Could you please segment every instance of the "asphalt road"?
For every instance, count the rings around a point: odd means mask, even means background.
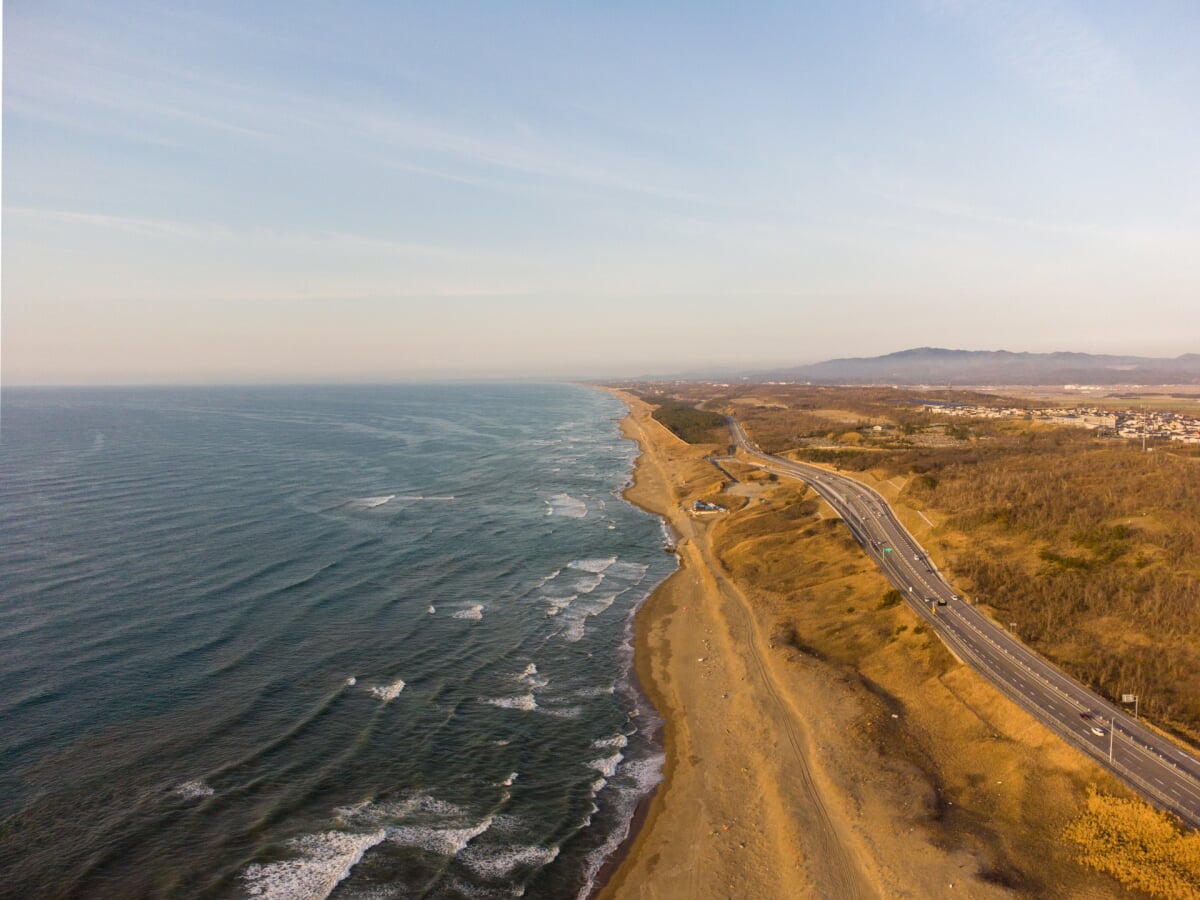
[[[926,620],[952,652],[1061,737],[1105,766],[1153,804],[1174,812],[1193,828],[1200,828],[1200,760],[1144,726],[1126,710],[1116,707],[1039,656],[957,594],[932,563],[925,551],[902,526],[881,494],[855,480],[818,467],[759,452],[736,420],[728,420],[737,447],[750,460],[779,475],[795,477],[807,483],[839,513],[861,545],[919,615]]]

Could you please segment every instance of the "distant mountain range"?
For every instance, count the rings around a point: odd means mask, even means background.
[[[754,379],[839,384],[915,384],[969,386],[990,385],[1125,385],[1200,384],[1200,354],[1188,353],[1172,359],[1062,352],[1034,353],[999,351],[972,351],[935,348],[917,348],[876,357],[835,359],[809,365],[752,373]]]

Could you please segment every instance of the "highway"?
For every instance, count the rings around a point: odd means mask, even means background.
[[[936,569],[926,552],[897,520],[886,500],[871,488],[851,478],[817,467],[762,453],[748,438],[740,423],[730,417],[729,424],[736,448],[750,461],[774,473],[803,480],[838,512],[864,550],[958,659],[972,668],[1057,734],[1110,770],[1152,803],[1174,813],[1193,828],[1200,827],[1200,760],[1141,724],[1128,711],[1115,706],[1040,657],[958,594]]]

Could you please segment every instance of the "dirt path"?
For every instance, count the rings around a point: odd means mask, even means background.
[[[815,780],[809,758],[812,750],[811,735],[802,715],[781,687],[763,654],[767,646],[746,596],[722,574],[706,538],[698,543],[705,548],[698,554],[712,577],[721,600],[720,611],[728,656],[742,655],[746,671],[744,690],[753,717],[769,724],[775,758],[765,773],[763,788],[778,791],[783,812],[793,821],[802,845],[809,880],[817,895],[844,898],[864,898],[878,895],[869,884],[858,855],[850,850],[853,840],[846,825],[836,822],[825,797],[830,787]]]

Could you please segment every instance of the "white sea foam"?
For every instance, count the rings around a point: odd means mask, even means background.
[[[446,818],[461,818],[469,816],[469,811],[466,807],[425,794],[418,794],[406,801],[404,807],[406,811],[412,811],[439,816]]]
[[[418,847],[445,856],[454,856],[464,849],[471,840],[486,831],[492,823],[492,817],[488,816],[480,823],[464,827],[438,827],[397,825],[386,830],[387,840],[404,846]]]
[[[293,858],[267,864],[253,864],[247,867],[242,876],[248,896],[283,900],[324,900],[361,859],[364,853],[384,840],[387,834],[384,829],[364,834],[334,831],[308,835],[289,841],[288,845],[297,855]]]
[[[452,617],[458,619],[477,621],[483,619],[483,605],[475,604],[454,613]]]
[[[638,583],[644,578],[649,568],[647,564],[632,562],[618,559],[606,572],[606,577],[617,578]]]
[[[573,497],[565,493],[561,493],[553,496],[546,501],[548,507],[547,514],[561,516],[567,518],[582,518],[586,517],[588,510],[586,502]]]
[[[497,881],[510,878],[515,871],[523,867],[540,868],[550,864],[559,854],[559,847],[523,846],[514,846],[499,848],[486,848],[474,845],[463,851],[458,857],[474,874],[486,880]]]
[[[577,642],[582,639],[585,633],[587,620],[599,615],[612,606],[616,599],[629,590],[629,587],[624,587],[611,591],[586,593],[580,597],[566,610],[563,618],[565,622],[561,627],[559,633],[569,642]],[[604,575],[599,575],[595,578],[604,578]]]
[[[589,761],[586,765],[590,768],[600,773],[607,778],[611,778],[615,773],[618,766],[623,759],[623,754],[617,752],[610,756]]]
[[[610,685],[605,687],[584,688],[577,692],[578,696],[583,697],[593,697],[611,695],[615,693],[615,685]]]
[[[622,734],[618,734],[611,737],[597,740],[592,742],[591,747],[595,749],[610,748],[624,748],[628,743],[628,739],[626,735]]]
[[[573,560],[568,565],[569,568],[588,572],[594,574],[598,574],[604,572],[618,561],[616,556],[602,558]]]
[[[591,852],[585,860],[584,885],[577,897],[582,898],[589,896],[600,868],[627,836],[633,810],[640,798],[646,795],[652,786],[661,781],[661,772],[665,757],[661,754],[655,754],[645,759],[634,761],[622,768],[621,777],[613,786],[623,785],[617,792],[616,806],[625,825],[608,834],[603,844]],[[589,816],[584,827],[590,824],[591,816]],[[633,782],[625,787],[624,782]]]
[[[214,789],[201,780],[192,780],[180,784],[173,789],[172,793],[185,799],[191,800],[200,799],[214,795]]]
[[[539,674],[535,664],[530,663],[520,675],[515,679],[528,685],[534,689],[544,688],[549,682],[548,678]]]
[[[662,781],[662,771],[665,760],[665,755],[661,753],[655,753],[643,758],[630,761],[622,769],[622,776],[633,782],[635,792],[640,796]]]
[[[397,496],[393,494],[391,495],[363,498],[357,502],[361,507],[371,509],[386,504]]]
[[[449,820],[446,824],[458,824],[470,818],[470,811],[464,807],[426,794],[419,794],[399,800],[365,801],[349,806],[335,809],[334,813],[348,827],[375,828],[398,824],[414,815]]]
[[[548,604],[547,615],[552,616],[557,615],[565,609],[569,608],[572,603],[578,598],[579,594],[572,594],[565,596],[552,596],[547,598]]]
[[[527,711],[537,709],[537,704],[536,699],[532,693],[514,697],[484,698],[480,698],[482,702],[498,707],[503,708],[521,709]]]
[[[666,519],[660,519],[660,526],[664,544],[665,547],[673,551],[677,545],[677,540],[674,533]]]
[[[539,711],[547,715],[554,717],[566,719],[572,719],[579,718],[583,713],[583,708],[576,706],[539,706]]]
[[[394,699],[398,696],[405,686],[406,682],[400,678],[388,684],[374,686],[370,688],[370,694],[386,703]]]
[[[602,574],[591,574],[579,577],[572,585],[573,589],[583,594],[587,594],[593,592],[604,580],[605,576]]]
[[[344,824],[348,824],[355,820],[361,811],[370,806],[371,800],[364,800],[347,806],[334,809],[334,813]]]

